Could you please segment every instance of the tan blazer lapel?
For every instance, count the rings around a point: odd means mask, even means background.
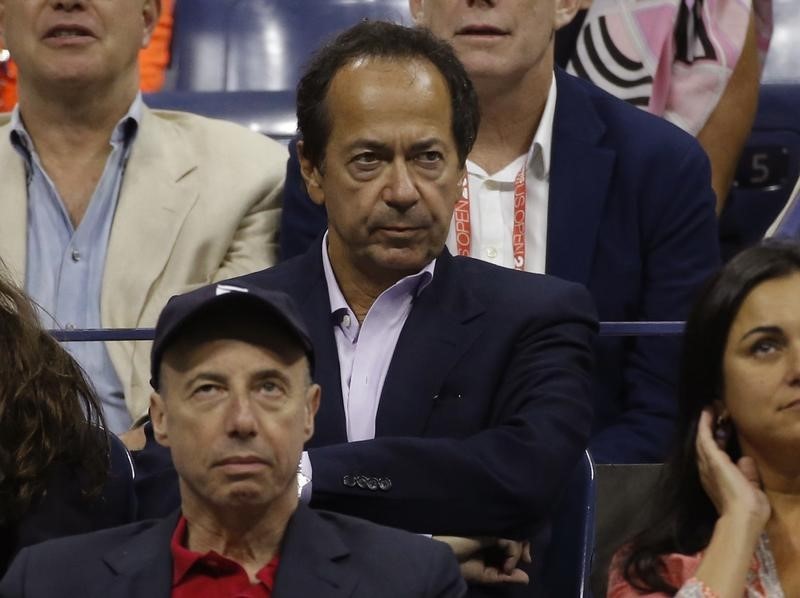
[[[199,193],[191,173],[197,168],[197,162],[182,138],[182,133],[167,120],[158,118],[146,108],[125,172],[108,245],[101,298],[101,319],[104,327],[117,328],[136,327],[140,325],[143,310],[155,293],[154,285],[164,269],[185,219],[197,200]],[[106,344],[125,390],[126,396],[131,396],[131,365],[134,349],[133,343],[114,342]]]
[[[27,200],[26,175],[24,161],[10,143],[10,126],[4,123],[0,128],[0,257],[13,278],[20,286],[24,286],[26,258]]]

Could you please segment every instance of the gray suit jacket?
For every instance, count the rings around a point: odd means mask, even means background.
[[[447,598],[464,596],[466,588],[454,556],[446,545],[423,537],[338,514],[313,510],[301,504],[290,521],[282,545],[273,598],[311,597],[316,598]],[[177,513],[169,517],[51,541],[27,548],[20,552],[0,585],[0,598],[49,598],[55,596],[79,596],[83,598],[169,598],[171,592],[172,568],[170,541],[177,522]]]

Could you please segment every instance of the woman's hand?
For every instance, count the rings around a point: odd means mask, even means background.
[[[735,464],[714,438],[712,430],[713,415],[711,409],[707,408],[703,412],[699,421],[696,441],[697,463],[702,486],[713,503],[721,517],[731,517],[741,524],[760,534],[769,518],[771,510],[767,496],[761,488],[761,482],[757,466],[751,457],[743,457]]]
[[[711,409],[705,409],[699,421],[696,442],[697,461],[701,484],[720,515],[709,543],[705,550],[695,576],[721,598],[741,598],[744,592],[747,574],[759,536],[763,531],[771,512],[770,504],[766,495],[761,489],[760,476],[753,458],[743,457],[735,464],[713,437],[712,428],[713,415]]]

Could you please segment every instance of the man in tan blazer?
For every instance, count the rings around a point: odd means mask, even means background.
[[[0,0],[0,31],[20,68],[19,103],[15,112],[0,118],[0,257],[15,278],[42,306],[55,324],[66,327],[152,327],[168,298],[187,289],[270,266],[276,261],[277,233],[286,156],[280,144],[238,126],[183,113],[152,111],[142,104],[138,89],[137,50],[147,44],[159,11],[158,0],[119,0],[112,3],[95,0]],[[118,432],[147,410],[149,398],[149,343],[113,342],[68,344],[87,370],[101,395],[110,429]]]

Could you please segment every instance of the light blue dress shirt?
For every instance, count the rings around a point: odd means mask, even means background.
[[[73,226],[59,193],[41,163],[33,143],[25,128],[17,107],[11,115],[11,143],[24,159],[26,166],[28,199],[27,252],[25,290],[39,306],[40,319],[45,328],[101,328],[101,289],[110,232],[126,164],[141,118],[143,106],[141,96],[137,95],[128,112],[116,125],[110,140],[112,149],[84,216],[77,228]],[[125,404],[122,386],[103,342],[66,343],[65,347],[82,367],[93,384],[101,401],[108,429],[115,433],[125,431],[132,422]]]

